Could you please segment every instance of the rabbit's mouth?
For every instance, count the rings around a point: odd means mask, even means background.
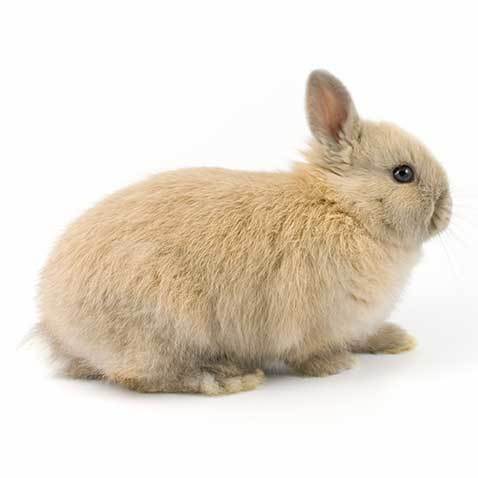
[[[429,229],[430,233],[434,235],[442,231],[447,227],[449,223],[451,218],[452,208],[452,201],[448,189],[444,189],[441,193],[435,202],[434,209],[432,216],[430,220]]]

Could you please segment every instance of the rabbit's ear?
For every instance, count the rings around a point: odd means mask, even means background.
[[[309,125],[311,131],[319,142],[332,147],[339,147],[343,141],[348,142],[354,140],[357,134],[359,121],[351,96],[343,84],[336,78],[325,70],[316,70],[311,73],[308,79],[306,97],[306,106]]]

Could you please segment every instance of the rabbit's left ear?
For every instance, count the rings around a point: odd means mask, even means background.
[[[351,96],[343,84],[336,78],[325,70],[316,70],[311,73],[308,79],[306,98],[306,106],[309,126],[316,139],[320,142],[335,149],[340,147],[343,141],[348,142],[353,141],[358,134],[358,127],[359,119],[354,106]]]

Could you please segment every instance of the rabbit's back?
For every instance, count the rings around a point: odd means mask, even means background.
[[[87,212],[68,228],[54,250],[43,272],[40,287],[40,304],[44,326],[75,355],[84,354],[84,347],[94,349],[100,361],[109,353],[108,349],[124,351],[124,347],[143,340],[145,330],[162,342],[180,335],[182,345],[207,348],[224,347],[218,342],[231,341],[230,348],[237,347],[237,334],[227,332],[223,325],[224,320],[242,336],[242,348],[265,348],[254,329],[264,329],[260,324],[261,320],[267,323],[267,289],[280,266],[285,249],[300,239],[300,228],[293,228],[297,218],[290,210],[296,196],[297,181],[286,173],[254,173],[213,169],[195,169],[164,173],[114,194]],[[249,327],[253,344],[245,344],[247,334],[240,331]],[[262,341],[272,340],[270,334],[262,330]]]

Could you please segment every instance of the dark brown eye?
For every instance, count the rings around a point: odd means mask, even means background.
[[[415,177],[415,175],[414,171],[410,166],[406,165],[400,165],[393,170],[393,176],[396,181],[400,183],[409,183],[413,181]]]

